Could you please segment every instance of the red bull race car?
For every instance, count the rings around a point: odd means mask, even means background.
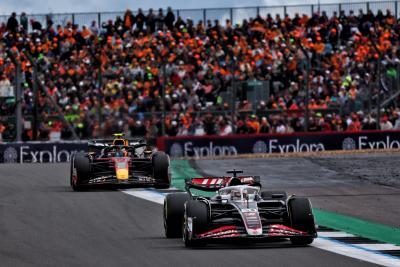
[[[166,237],[171,238],[183,237],[184,242],[187,247],[197,246],[212,242],[226,240],[241,240],[262,241],[287,238],[295,245],[309,245],[317,235],[310,201],[306,198],[289,196],[283,191],[262,191],[258,176],[236,176],[243,171],[234,170],[226,172],[234,176],[228,177],[217,177],[195,178],[186,180],[186,192],[168,194],[164,201],[164,225]],[[192,194],[191,189],[196,189],[204,191],[218,191],[214,197],[205,197]]]
[[[94,186],[103,185],[113,185],[126,187],[145,186],[151,186],[162,189],[169,188],[170,184],[169,165],[170,163],[168,155],[163,152],[155,152],[152,147],[148,146],[146,142],[143,138],[137,138],[130,140],[126,139],[120,134],[116,134],[114,140],[96,140],[88,142],[88,153],[77,153],[72,156],[71,161],[70,183],[73,190],[78,191],[84,190]]]

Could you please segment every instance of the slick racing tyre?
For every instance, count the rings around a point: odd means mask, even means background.
[[[163,220],[164,224],[165,234],[167,238],[182,238],[182,229],[184,214],[184,203],[190,199],[189,193],[171,193],[167,194],[164,200],[163,215]]]
[[[290,219],[292,228],[298,230],[306,232],[311,235],[314,235],[316,232],[315,228],[314,217],[312,211],[310,202],[308,198],[293,198],[289,200],[288,206]],[[314,238],[312,237],[293,237],[289,239],[291,240],[292,244],[297,245],[307,245],[312,243]]]
[[[198,201],[194,200],[189,200],[185,205],[185,210],[183,230],[183,239],[186,247],[204,246],[205,242],[202,240],[191,239],[194,235],[200,234],[204,232],[208,229],[209,223],[209,216],[208,209],[207,205],[203,202]],[[189,232],[189,219],[192,223],[191,225],[192,233]]]
[[[76,191],[81,191],[85,188],[81,185],[83,181],[89,178],[90,172],[90,161],[88,157],[83,153],[76,153],[72,159],[73,163],[72,161],[73,166],[71,166],[71,185],[73,190]]]
[[[261,195],[262,199],[279,199],[286,200],[287,198],[287,193],[284,191],[262,191],[260,195]],[[283,197],[279,198],[273,198],[273,195],[283,195]]]
[[[169,166],[170,163],[168,155],[167,155],[163,152],[156,152],[153,156],[152,158],[153,170],[154,179],[156,180],[156,183],[154,187],[160,189],[166,189],[170,187],[170,183]]]

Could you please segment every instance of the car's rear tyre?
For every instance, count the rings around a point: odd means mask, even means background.
[[[73,161],[73,166],[71,169],[71,185],[73,190],[76,191],[82,191],[87,188],[82,185],[83,181],[88,179],[90,174],[90,161],[87,155],[83,153],[76,153],[72,159]],[[75,173],[75,175],[73,169],[75,168],[76,172]]]
[[[158,189],[166,189],[170,187],[171,179],[170,181],[169,169],[169,165],[170,163],[168,155],[163,152],[156,152],[153,156],[152,158],[153,170],[154,179],[156,180],[156,183],[154,187]]]
[[[310,202],[308,198],[291,198],[288,204],[290,220],[291,222],[291,226],[293,229],[300,230],[306,232],[311,235],[314,235],[316,232],[315,226],[314,219]],[[297,245],[307,245],[312,243],[314,238],[310,236],[311,237],[294,237],[290,238],[292,244]]]
[[[287,198],[287,193],[284,191],[262,191],[261,194],[260,194],[263,199],[277,199],[272,197],[274,195],[283,195],[283,197],[278,199],[282,199],[286,200]]]
[[[167,238],[178,238],[182,237],[182,229],[184,214],[184,203],[190,199],[189,193],[170,193],[172,194],[167,194],[164,200],[163,216],[163,220],[164,224],[165,234]]]
[[[185,205],[185,217],[184,215],[185,221],[183,227],[183,239],[186,247],[194,247],[203,246],[206,244],[204,240],[200,240],[192,239],[188,230],[188,218],[192,218],[192,236],[200,234],[207,230],[209,225],[209,214],[207,205],[203,202],[198,201],[194,200],[189,200]]]

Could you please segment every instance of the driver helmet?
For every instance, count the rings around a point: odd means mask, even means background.
[[[243,198],[246,199],[247,199],[248,195],[248,193],[246,189],[244,190],[243,190],[242,194],[243,192]]]
[[[234,190],[232,190],[231,193],[231,198],[233,199],[237,199],[239,198],[240,200],[241,196],[240,191]]]
[[[122,157],[122,152],[120,147],[116,147],[115,149],[114,156],[117,157]]]
[[[151,147],[150,146],[146,146],[145,150],[143,152],[146,157],[147,157],[151,156],[152,152],[153,152]]]
[[[119,147],[116,147],[115,152],[115,157],[126,157],[128,154],[127,150],[125,148],[121,147],[117,146]]]

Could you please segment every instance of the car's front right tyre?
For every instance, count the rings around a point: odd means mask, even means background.
[[[73,190],[76,191],[82,191],[86,188],[82,185],[82,181],[83,181],[89,177],[90,173],[90,161],[87,155],[83,153],[77,153],[72,157],[71,168],[71,185]]]
[[[173,193],[167,194],[164,200],[163,213],[163,219],[165,234],[166,238],[178,238],[182,237],[182,228],[184,216],[184,203],[190,199],[189,193],[181,193]]]

